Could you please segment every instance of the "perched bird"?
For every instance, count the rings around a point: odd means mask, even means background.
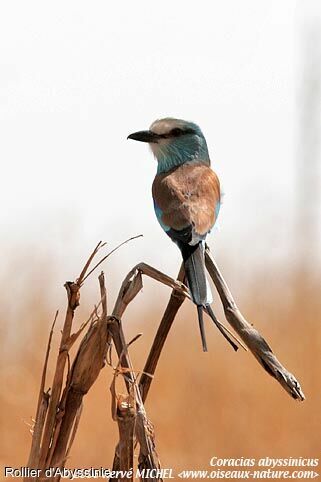
[[[192,300],[197,306],[198,318],[202,341],[203,350],[207,352],[207,348],[203,318],[203,309],[207,312],[221,332],[236,350],[237,348],[217,320],[210,306],[212,300],[211,293],[205,272],[205,238],[215,224],[220,208],[221,195],[219,179],[210,166],[210,160],[206,140],[200,128],[194,123],[172,118],[164,118],[153,123],[149,130],[140,131],[130,134],[127,138],[148,143],[158,163],[157,172],[152,185],[152,192],[155,212],[160,225],[166,233],[177,245],[182,253],[187,281]]]

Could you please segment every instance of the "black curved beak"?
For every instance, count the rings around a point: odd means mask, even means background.
[[[132,139],[138,141],[150,143],[157,143],[159,138],[159,135],[149,130],[145,130],[147,131],[139,131],[131,134],[126,138],[128,139]]]

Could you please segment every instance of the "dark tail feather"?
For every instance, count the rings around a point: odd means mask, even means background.
[[[179,246],[181,250],[184,262],[184,266],[190,292],[193,301],[197,306],[199,326],[202,342],[203,351],[207,353],[207,346],[204,326],[203,313],[203,306],[206,305],[207,299],[207,287],[205,271],[204,254],[204,250],[201,242],[194,246],[189,245],[184,243],[180,243]]]
[[[238,350],[238,346],[234,343],[225,331],[224,329],[219,323],[210,305],[207,305],[203,308],[205,308],[205,310],[211,318],[214,323],[219,330],[225,338],[231,345],[236,352]]]
[[[235,351],[239,348],[230,338],[227,333],[218,322],[212,309],[207,300],[207,286],[205,270],[204,248],[202,242],[200,242],[194,247],[180,241],[178,244],[183,256],[185,271],[191,296],[193,301],[197,306],[199,324],[202,341],[203,351],[207,351],[207,347],[203,319],[203,308],[209,316],[210,316],[214,323],[225,338],[231,345]]]
[[[204,327],[203,314],[203,306],[201,305],[197,305],[198,316],[200,332],[201,336],[202,342],[203,351],[206,352],[208,351],[207,347],[206,338]]]
[[[185,271],[191,296],[196,305],[205,305],[207,302],[207,287],[205,271],[204,250],[201,241],[197,245],[193,246],[184,243],[180,243],[179,246],[181,250],[184,262]]]

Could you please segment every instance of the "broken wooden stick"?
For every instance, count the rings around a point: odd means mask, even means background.
[[[208,246],[206,246],[205,257],[206,267],[212,279],[220,297],[224,310],[225,315],[227,320],[265,370],[280,383],[283,388],[296,400],[303,401],[305,397],[299,383],[296,379],[278,360],[269,345],[256,329],[244,318],[237,306],[228,287],[211,254]]]
[[[292,398],[299,401],[303,401],[305,397],[299,383],[296,379],[278,360],[265,340],[255,328],[246,321],[237,306],[228,287],[217,266],[211,254],[208,246],[206,246],[205,257],[206,267],[213,281],[221,300],[226,318],[229,323],[261,365],[270,375],[276,379]],[[139,384],[143,401],[145,401],[152,381],[152,376],[155,372],[159,358],[174,319],[183,301],[186,294],[174,288],[157,332],[141,377]],[[184,270],[182,265],[178,277],[179,281],[184,281]]]
[[[71,331],[75,310],[79,304],[80,288],[85,280],[111,253],[104,257],[89,271],[92,261],[103,244],[98,243],[76,281],[66,283],[68,303],[55,370],[52,391],[45,391],[46,375],[53,325],[50,333],[41,382],[28,466],[32,468],[64,467],[67,458],[76,434],[81,414],[83,398],[97,378],[105,362],[107,349],[114,343],[118,356],[118,362],[115,373],[123,375],[127,390],[127,395],[122,397],[113,392],[114,413],[119,429],[119,442],[115,450],[114,468],[124,472],[133,466],[134,444],[138,441],[140,449],[138,463],[140,469],[158,469],[160,465],[155,446],[153,427],[147,416],[144,405],[166,340],[176,315],[185,298],[190,298],[188,290],[184,284],[185,274],[181,265],[177,281],[145,263],[139,263],[128,273],[122,284],[111,315],[107,316],[107,295],[103,272],[99,277],[101,299],[86,322],[72,335]],[[122,325],[122,317],[127,307],[143,287],[143,274],[172,288],[172,293],[158,329],[139,381],[132,365]],[[296,400],[304,400],[304,395],[298,381],[278,360],[265,340],[260,334],[242,315],[207,246],[205,256],[206,266],[218,292],[223,306],[226,319],[264,369],[279,382],[284,389]],[[69,350],[89,323],[89,329],[81,342],[72,364],[69,358]],[[59,480],[60,477],[52,476],[46,480]],[[100,306],[102,313],[98,314]]]

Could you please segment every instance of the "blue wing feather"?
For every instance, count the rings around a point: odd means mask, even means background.
[[[155,200],[153,200],[154,204],[154,209],[157,219],[163,230],[167,233],[171,228],[165,224],[163,223],[162,218],[163,213],[161,209],[157,204]]]

